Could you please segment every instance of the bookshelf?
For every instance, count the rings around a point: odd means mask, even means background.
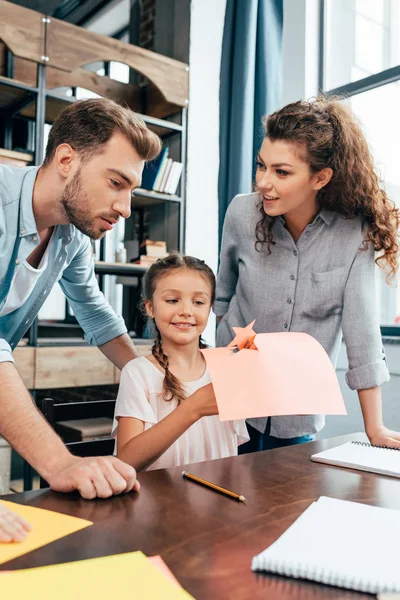
[[[43,161],[45,124],[51,124],[65,106],[77,100],[75,89],[81,88],[128,106],[140,114],[149,127],[159,135],[165,144],[174,146],[174,159],[184,164],[181,180],[177,193],[172,195],[143,189],[136,190],[132,202],[132,231],[134,221],[138,223],[139,245],[150,231],[156,239],[166,239],[169,249],[184,251],[186,146],[189,68],[187,64],[124,42],[98,34],[4,0],[0,0],[0,145],[4,154],[11,153],[15,159],[38,165]],[[98,63],[109,64],[113,61],[125,64],[145,77],[148,83],[145,88],[115,80],[88,70],[87,65]],[[140,265],[116,263],[101,260],[95,263],[95,271],[102,286],[105,277],[125,276],[139,279],[147,269]],[[29,333],[28,347],[35,348],[40,346],[40,325],[37,320]],[[22,124],[26,127],[24,144],[19,143],[17,126]],[[101,258],[104,259],[110,238],[106,235],[102,245]],[[55,337],[53,341],[55,345],[62,344],[64,339]],[[54,324],[55,335],[59,328]],[[64,344],[70,344],[66,336]],[[61,325],[60,330],[67,329]]]

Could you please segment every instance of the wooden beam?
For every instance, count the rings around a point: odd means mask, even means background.
[[[46,55],[50,58],[46,65],[67,71],[73,71],[84,65],[100,61],[116,61],[126,64],[146,77],[158,88],[167,102],[181,106],[187,106],[188,92],[188,66],[184,63],[124,42],[86,30],[82,28],[51,18],[50,22],[47,27],[46,48]]]
[[[41,20],[45,16],[40,13],[17,5],[12,2],[4,0],[0,0],[0,37],[15,56],[25,58],[39,63],[44,62],[43,57],[45,53],[45,23]]]
[[[102,96],[109,98],[122,105],[127,105],[135,111],[140,112],[143,110],[141,102],[142,91],[136,86],[120,82],[105,76],[101,76],[93,72],[80,68],[70,72],[51,67],[46,67],[46,89],[53,89],[61,87],[78,87],[89,90]],[[14,74],[15,78],[29,85],[35,86],[37,66],[30,61],[19,59],[14,60]]]

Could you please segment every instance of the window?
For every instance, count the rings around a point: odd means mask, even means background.
[[[400,64],[400,4],[398,0],[325,0],[325,18],[325,46],[326,50],[325,75],[325,89],[332,89],[394,67]]]
[[[396,0],[323,0],[324,16],[323,24],[322,67],[322,86],[325,92],[343,94],[348,97],[342,101],[349,105],[360,121],[374,157],[377,170],[388,196],[400,207],[400,121],[399,117],[400,95],[400,2]],[[386,282],[384,273],[377,267],[378,299],[382,332],[388,335],[400,335],[400,276],[390,286]]]

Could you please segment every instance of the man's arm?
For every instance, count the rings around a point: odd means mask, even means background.
[[[1,362],[0,367],[0,432],[9,442],[40,474],[54,490],[65,492],[78,490],[84,498],[107,497],[113,494],[138,488],[135,470],[113,457],[78,458],[71,455],[61,440],[47,423],[34,404],[15,367],[12,362]]]
[[[128,334],[123,334],[98,347],[102,352],[115,366],[121,370],[127,362],[138,357],[138,354]]]

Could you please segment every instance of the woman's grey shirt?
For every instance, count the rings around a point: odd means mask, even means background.
[[[360,218],[346,219],[337,213],[324,210],[306,228],[296,244],[286,227],[282,217],[275,218],[272,229],[275,242],[269,255],[263,243],[261,253],[255,250],[255,227],[261,216],[258,206],[260,196],[253,194],[236,196],[228,207],[224,224],[220,264],[214,309],[217,316],[224,316],[217,330],[217,346],[226,346],[233,338],[233,326],[244,326],[256,319],[254,330],[260,333],[292,331],[309,333],[321,343],[335,366],[343,336],[346,347],[349,365],[345,380],[351,389],[365,389],[381,385],[390,379],[382,344],[376,300],[375,281],[376,274],[374,249],[370,243],[365,250],[366,233]],[[326,423],[323,415],[301,417],[297,416],[271,417],[271,435],[282,438],[296,437],[319,431]],[[265,428],[266,419],[249,419],[250,423],[261,431]],[[268,393],[268,382],[264,392]]]

